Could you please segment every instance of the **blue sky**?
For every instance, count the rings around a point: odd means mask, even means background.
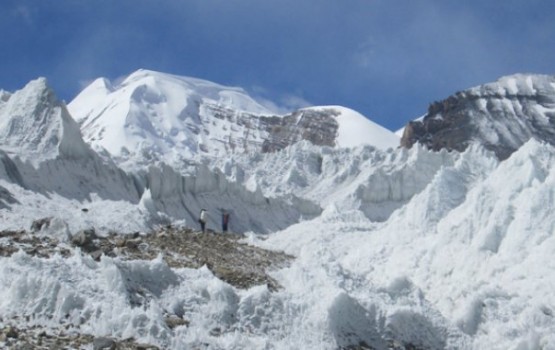
[[[354,109],[393,131],[426,112],[429,103],[442,99],[459,90],[495,80],[501,76],[516,73],[534,73],[555,74],[555,0],[545,0],[233,0],[3,0],[0,16],[0,88],[10,91],[17,90],[36,77],[45,76],[60,97],[69,101],[92,79],[102,76],[114,80],[142,68],[201,78],[226,85],[241,86],[252,94],[286,108],[308,105],[343,105]]]

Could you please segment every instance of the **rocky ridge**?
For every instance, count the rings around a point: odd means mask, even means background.
[[[483,85],[459,92],[443,100],[431,104],[426,115],[420,120],[408,122],[401,140],[401,146],[409,148],[417,142],[433,150],[447,149],[448,150],[463,151],[473,142],[478,142],[488,149],[494,151],[499,159],[506,159],[531,137],[555,145],[555,76],[518,74],[501,78],[496,82]]]

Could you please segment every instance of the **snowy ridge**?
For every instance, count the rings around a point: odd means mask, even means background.
[[[200,166],[194,176],[183,176],[168,166],[163,165],[159,167],[150,167],[146,176],[146,189],[142,196],[140,205],[145,208],[151,213],[160,213],[166,216],[166,220],[169,224],[177,219],[182,220],[190,227],[197,227],[198,212],[203,208],[208,209],[208,227],[219,230],[222,210],[226,210],[232,214],[231,228],[236,232],[255,231],[261,233],[269,233],[286,227],[298,221],[302,218],[311,218],[320,214],[321,208],[316,204],[307,200],[303,200],[291,195],[270,198],[264,197],[260,191],[250,191],[241,185],[227,180],[219,171],[211,171],[206,167]]]
[[[445,152],[428,152],[422,147],[415,147],[409,151],[405,149],[381,151],[369,146],[362,146],[349,149],[336,149],[329,147],[317,147],[307,142],[300,142],[281,152],[233,157],[229,159],[223,159],[213,164],[233,181],[241,182],[251,190],[260,190],[269,197],[291,193],[316,203],[324,208],[330,204],[341,210],[359,209],[370,219],[376,221],[385,221],[397,209],[404,205],[416,194],[423,190],[442,167],[451,164],[458,155]]]
[[[112,164],[103,162],[96,158],[77,161],[49,160],[39,164],[37,168],[13,159],[5,154],[0,154],[0,187],[5,191],[0,194],[0,206],[9,210],[0,214],[5,223],[3,228],[16,229],[29,226],[32,221],[38,218],[56,216],[69,223],[72,233],[91,226],[104,234],[116,229],[121,232],[145,231],[162,224],[176,223],[196,228],[197,215],[201,208],[209,209],[208,226],[212,229],[219,228],[221,211],[228,210],[233,216],[230,226],[236,232],[255,231],[265,233],[284,228],[304,218],[312,218],[322,211],[317,204],[290,194],[271,198],[264,197],[260,191],[250,191],[243,186],[229,181],[222,174],[201,167],[195,175],[184,176],[164,165],[149,167],[147,172],[128,174]]]

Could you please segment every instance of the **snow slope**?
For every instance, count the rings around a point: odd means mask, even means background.
[[[401,348],[442,349],[555,349],[554,291],[555,219],[555,147],[535,140],[528,141],[503,162],[481,144],[470,144],[464,152],[434,152],[418,145],[409,150],[365,144],[367,134],[383,133],[372,127],[358,134],[348,128],[361,120],[357,113],[335,106],[339,145],[343,135],[353,136],[351,147],[317,146],[305,139],[271,153],[231,152],[200,165],[192,164],[188,175],[166,163],[146,164],[146,158],[126,158],[128,173],[120,169],[106,152],[101,157],[82,143],[62,105],[37,83],[17,92],[0,95],[0,220],[2,229],[27,229],[34,219],[55,215],[57,224],[41,233],[63,238],[91,225],[104,234],[111,230],[127,232],[145,231],[158,224],[192,224],[200,207],[208,208],[211,214],[209,228],[219,228],[219,209],[232,209],[231,230],[250,231],[244,241],[267,248],[284,251],[296,257],[290,266],[271,273],[283,289],[271,293],[265,285],[242,291],[219,280],[207,269],[172,269],[160,257],[152,261],[126,261],[105,256],[98,262],[79,252],[67,259],[57,255],[50,258],[31,257],[22,252],[0,259],[0,301],[1,326],[16,319],[20,326],[40,325],[55,330],[67,325],[69,330],[101,336],[131,337],[166,348],[255,349],[334,349],[365,345],[376,349]],[[98,149],[107,139],[110,124],[92,120],[106,116],[102,113],[83,117],[80,124]],[[96,81],[90,98],[101,104],[117,90],[105,81]],[[147,128],[120,142],[153,142],[146,123],[130,118],[131,124]],[[169,329],[163,320],[168,313],[182,316],[190,325]],[[153,298],[140,307],[131,302],[137,287]],[[128,103],[130,109],[154,100],[148,85],[138,103]],[[58,142],[43,143],[42,135],[59,135]],[[116,117],[113,132],[128,132]],[[65,152],[66,139],[80,152]],[[28,123],[27,135],[21,132],[18,123]],[[290,119],[301,120],[302,110]],[[79,105],[90,111],[84,98]],[[17,138],[22,150],[14,146]]]
[[[331,109],[340,113],[335,117],[339,126],[338,128],[337,143],[337,147],[353,147],[363,145],[371,145],[377,148],[385,150],[389,148],[395,148],[399,146],[399,137],[389,130],[373,122],[356,111],[340,106],[319,106],[306,109],[321,110]]]

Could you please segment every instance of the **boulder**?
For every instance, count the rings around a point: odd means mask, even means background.
[[[43,228],[47,228],[49,227],[51,223],[52,217],[47,217],[36,220],[34,220],[31,225],[31,231],[34,232],[38,232],[42,230]]]
[[[100,249],[95,245],[93,241],[98,238],[93,227],[90,229],[82,230],[73,235],[71,242],[73,245],[79,247],[84,250],[88,252],[92,252]]]
[[[93,340],[93,349],[96,350],[115,350],[116,348],[116,341],[110,338],[104,337],[98,337]]]

